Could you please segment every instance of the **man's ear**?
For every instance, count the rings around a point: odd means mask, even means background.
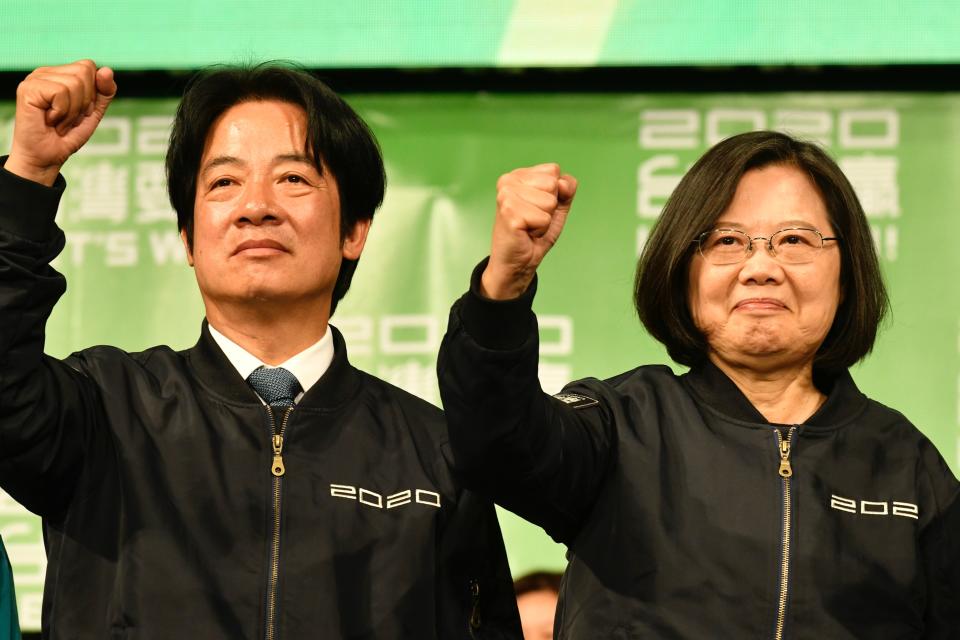
[[[343,258],[351,260],[358,260],[361,254],[373,219],[358,220],[349,233],[344,238],[341,249]]]
[[[194,261],[192,251],[188,239],[187,234],[185,229],[180,230],[180,237],[184,247],[185,253],[189,266],[194,267]]]

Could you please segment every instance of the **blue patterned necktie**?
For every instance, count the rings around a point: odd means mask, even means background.
[[[293,407],[295,399],[303,390],[297,378],[289,371],[281,367],[271,368],[260,366],[248,376],[247,382],[270,407]]]

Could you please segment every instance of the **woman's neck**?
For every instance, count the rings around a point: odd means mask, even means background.
[[[753,406],[771,423],[784,424],[801,424],[814,414],[827,398],[813,383],[813,372],[812,361],[788,367],[780,367],[769,370],[759,370],[753,366],[747,366],[726,360],[711,351],[710,360],[731,379]]]

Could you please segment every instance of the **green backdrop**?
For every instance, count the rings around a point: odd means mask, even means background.
[[[29,70],[39,65],[86,57],[123,69],[186,69],[233,60],[293,59],[311,67],[501,67],[839,64],[960,63],[960,15],[955,0],[843,0],[725,0],[717,2],[686,0],[361,0],[352,3],[339,0],[275,0],[266,3],[255,0],[89,0],[80,3],[56,0],[5,0],[0,5],[0,23],[5,27],[0,42],[0,69]]]
[[[542,381],[552,391],[573,377],[612,375],[641,363],[667,362],[664,351],[640,330],[630,303],[634,258],[665,199],[686,167],[709,145],[724,136],[753,128],[781,128],[822,142],[844,167],[866,205],[892,294],[894,311],[871,357],[853,373],[866,393],[902,411],[932,438],[956,471],[960,466],[960,297],[956,277],[960,270],[960,183],[960,95],[911,94],[615,95],[430,95],[357,96],[352,102],[376,130],[386,158],[389,181],[387,200],[377,216],[352,289],[332,321],[345,333],[352,360],[361,367],[437,403],[434,362],[450,303],[466,288],[470,270],[487,252],[497,176],[517,166],[555,160],[580,179],[581,187],[566,231],[542,268],[536,308],[542,324]],[[69,186],[58,217],[70,240],[57,265],[69,278],[69,289],[48,326],[48,352],[58,355],[101,342],[135,350],[160,342],[183,348],[194,343],[203,314],[192,273],[185,265],[164,188],[162,162],[174,100],[118,100],[95,138],[64,170]],[[44,565],[40,524],[4,496],[0,500],[0,530],[15,567],[21,616],[26,628],[38,625]],[[563,551],[538,531],[508,514],[502,519],[514,572],[563,565]],[[9,145],[13,104],[0,102],[0,149]]]

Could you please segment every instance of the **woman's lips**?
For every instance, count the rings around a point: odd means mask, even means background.
[[[735,305],[734,310],[747,311],[778,311],[788,309],[782,301],[771,298],[749,298],[740,301]]]

